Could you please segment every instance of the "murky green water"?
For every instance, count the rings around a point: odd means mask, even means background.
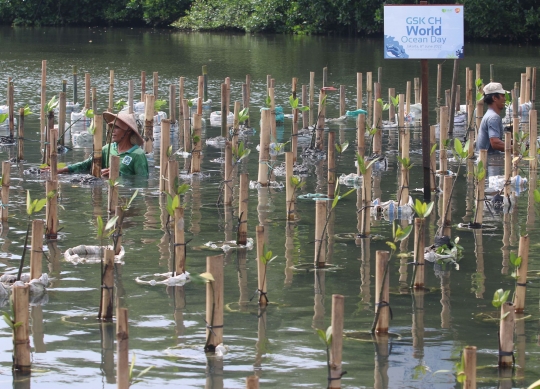
[[[384,241],[391,239],[391,224],[384,220],[373,221],[372,232],[385,238],[358,246],[351,242],[334,241],[327,250],[337,270],[319,273],[290,269],[294,265],[313,262],[314,203],[298,201],[299,222],[288,228],[285,222],[285,192],[277,190],[249,190],[249,237],[255,237],[255,225],[261,221],[267,230],[267,245],[278,257],[268,268],[268,294],[271,304],[260,318],[254,301],[241,308],[257,288],[255,250],[249,251],[245,259],[233,253],[226,254],[224,342],[230,350],[221,362],[205,356],[205,293],[203,285],[187,284],[182,291],[164,287],[136,284],[136,277],[166,272],[170,266],[170,254],[158,189],[158,170],[152,170],[148,181],[126,181],[120,195],[129,196],[135,187],[142,189],[125,221],[125,265],[118,268],[116,293],[129,312],[131,353],[136,354],[136,370],[155,365],[138,387],[241,388],[247,375],[259,374],[262,387],[326,387],[326,353],[313,329],[330,326],[331,294],[345,295],[345,331],[367,331],[373,318],[375,251],[388,249]],[[419,61],[383,61],[381,40],[309,37],[191,34],[151,31],[106,29],[0,29],[2,47],[0,101],[4,104],[7,76],[14,79],[16,104],[38,111],[41,61],[48,59],[48,97],[59,91],[65,78],[71,95],[71,66],[79,67],[79,80],[88,71],[97,90],[100,110],[107,106],[109,69],[116,70],[115,98],[127,97],[127,81],[134,78],[138,97],[140,70],[160,72],[160,95],[168,100],[168,85],[186,76],[186,96],[194,97],[202,64],[208,65],[213,108],[218,111],[220,83],[230,76],[232,101],[241,99],[241,86],[247,73],[252,77],[251,121],[257,124],[266,91],[266,74],[276,79],[276,101],[287,109],[291,78],[299,77],[299,85],[309,83],[309,71],[315,71],[317,88],[321,86],[323,66],[328,66],[330,84],[347,86],[347,109],[356,108],[356,72],[374,71],[383,66],[383,96],[389,86],[404,94],[406,82],[421,73]],[[343,352],[344,371],[343,388],[457,388],[455,373],[434,372],[452,369],[464,345],[478,346],[479,387],[526,387],[538,378],[538,298],[536,272],[531,273],[526,309],[528,319],[516,322],[516,361],[520,366],[506,379],[497,378],[498,324],[475,319],[476,313],[495,311],[490,302],[496,288],[514,289],[508,262],[509,250],[516,251],[520,234],[531,234],[530,270],[538,270],[536,215],[527,211],[528,192],[523,193],[512,215],[486,214],[484,221],[497,227],[480,235],[452,230],[466,248],[458,272],[426,266],[426,283],[433,291],[412,301],[411,295],[398,293],[398,279],[405,270],[396,258],[391,266],[392,332],[400,335],[389,340],[390,347],[345,338]],[[65,263],[62,252],[79,244],[95,244],[95,216],[106,214],[107,189],[78,187],[63,176],[60,217],[61,235],[55,256],[51,251],[48,273],[55,278],[44,304],[32,307],[31,338],[34,371],[30,382],[14,382],[16,388],[79,388],[114,387],[115,381],[113,326],[103,328],[94,320],[99,304],[100,282],[99,265]],[[222,178],[221,165],[209,161],[221,155],[218,148],[204,147],[203,169],[209,176],[193,182],[187,201],[188,270],[193,273],[205,272],[205,257],[214,253],[193,249],[207,242],[235,236],[221,209],[215,206]],[[40,163],[38,125],[35,116],[26,120],[25,165],[13,167],[9,230],[0,240],[2,271],[14,271],[21,254],[26,223],[25,198],[27,188],[36,199],[44,193],[44,181],[39,177],[22,175],[22,170]],[[539,48],[469,44],[460,71],[463,86],[465,67],[480,63],[486,80],[490,63],[495,65],[496,78],[509,90],[526,66],[534,66]],[[356,198],[354,194],[338,203],[333,231],[337,233],[357,232]],[[396,194],[398,172],[395,155],[389,152],[389,170],[379,173],[374,180],[374,194],[386,201]],[[11,382],[12,345],[9,327],[0,322],[0,385],[7,388]],[[465,177],[460,176],[457,185],[452,217],[456,223],[466,216],[466,205],[473,202]],[[422,187],[419,129],[412,132],[411,155],[414,165],[411,187]],[[304,192],[325,191],[325,165],[312,166]],[[258,164],[257,135],[248,140],[253,151],[240,168],[256,180]],[[354,121],[330,126],[342,142],[355,140]],[[354,172],[352,145],[339,160],[338,173]],[[338,95],[329,94],[327,111],[330,118],[338,116]],[[77,149],[62,157],[68,163],[87,157],[89,150]],[[443,63],[443,88],[449,88],[453,62]],[[435,94],[436,61],[430,63],[430,93]],[[383,144],[386,151],[396,148],[395,135],[385,136]],[[203,138],[218,136],[221,129],[206,125]],[[439,214],[428,218],[431,243]],[[2,160],[14,155],[14,149],[2,148]],[[291,124],[286,119],[282,137],[286,140]],[[79,100],[83,100],[83,82],[79,84]]]

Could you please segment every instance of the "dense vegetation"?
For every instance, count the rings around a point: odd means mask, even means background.
[[[205,30],[231,30],[253,32],[268,32],[302,34],[326,34],[331,33],[358,36],[383,34],[383,1],[379,0],[76,0],[0,0],[0,23],[30,25],[111,25],[164,27],[172,25],[182,29]],[[450,0],[432,1],[438,4],[463,3],[465,8],[466,38],[524,41],[540,41],[540,2],[536,0],[464,0],[460,2]],[[386,4],[415,3],[410,0],[388,0]]]

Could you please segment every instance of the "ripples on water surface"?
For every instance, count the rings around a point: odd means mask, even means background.
[[[269,308],[260,319],[251,297],[257,288],[255,250],[249,251],[245,260],[230,251],[225,257],[225,318],[224,341],[230,350],[222,361],[205,357],[205,286],[187,283],[182,294],[172,288],[136,284],[135,277],[166,272],[171,264],[169,245],[162,226],[166,216],[157,191],[159,170],[153,169],[148,180],[126,180],[120,196],[130,196],[135,187],[141,190],[124,224],[125,265],[117,267],[117,297],[129,309],[130,353],[136,354],[136,371],[155,365],[138,387],[245,388],[245,377],[254,373],[261,377],[261,387],[324,387],[326,383],[326,354],[313,329],[330,326],[331,294],[345,295],[345,331],[367,331],[373,318],[375,250],[386,250],[385,240],[391,239],[391,225],[386,220],[373,221],[372,232],[385,238],[370,244],[368,257],[352,242],[335,242],[329,248],[336,270],[323,273],[317,280],[313,271],[290,270],[290,266],[313,261],[314,209],[312,201],[299,201],[297,207],[301,220],[288,230],[285,223],[285,192],[249,190],[249,236],[255,237],[254,227],[259,221],[265,224],[268,246],[278,257],[268,269]],[[356,109],[356,72],[376,71],[383,65],[383,92],[390,86],[404,94],[406,81],[419,76],[419,61],[382,61],[382,41],[366,39],[171,33],[167,31],[103,29],[31,29],[2,27],[1,102],[5,101],[6,77],[14,78],[16,107],[28,105],[38,113],[41,61],[47,59],[48,98],[61,89],[61,79],[68,79],[68,96],[72,96],[71,68],[79,68],[79,101],[84,97],[84,73],[88,71],[97,90],[100,110],[107,106],[110,68],[115,70],[115,99],[127,96],[127,81],[134,78],[138,97],[140,70],[147,71],[147,90],[151,90],[152,71],[160,72],[160,97],[168,99],[168,85],[186,76],[186,97],[196,97],[197,76],[205,63],[209,70],[209,94],[215,110],[219,110],[219,88],[225,77],[231,77],[232,101],[241,99],[241,86],[247,73],[252,77],[251,123],[256,125],[257,134],[247,141],[252,152],[239,169],[256,179],[259,109],[264,103],[267,73],[276,79],[276,101],[287,109],[291,78],[299,77],[299,86],[309,82],[309,71],[316,71],[316,87],[320,87],[322,67],[328,66],[330,84],[347,86],[347,109]],[[478,366],[494,365],[497,360],[497,323],[475,319],[476,312],[492,312],[491,297],[497,288],[514,289],[508,266],[508,250],[516,250],[520,233],[531,231],[530,269],[538,269],[536,226],[527,212],[527,192],[523,192],[515,212],[504,225],[500,214],[485,217],[498,228],[483,235],[482,247],[475,252],[473,233],[453,231],[466,249],[458,271],[434,272],[431,264],[426,267],[426,284],[433,290],[423,297],[423,310],[415,309],[410,295],[398,294],[399,259],[390,266],[391,302],[394,315],[390,330],[400,336],[390,339],[389,356],[385,357],[384,345],[345,338],[343,354],[343,387],[455,388],[455,374],[434,372],[452,369],[464,345],[478,346]],[[61,179],[60,241],[47,249],[51,263],[43,262],[46,270],[54,279],[44,303],[31,309],[31,341],[33,353],[32,388],[83,388],[115,386],[115,326],[95,321],[99,300],[99,264],[68,264],[59,253],[80,244],[96,244],[95,215],[106,215],[106,188],[85,188]],[[219,166],[209,161],[220,156],[220,148],[204,148],[203,168],[210,176],[194,182],[186,200],[186,239],[193,239],[188,246],[188,270],[193,273],[205,272],[205,257],[213,253],[193,249],[207,242],[234,238],[235,232],[226,228],[223,210],[215,206],[222,178]],[[26,120],[25,165],[12,168],[9,229],[0,239],[2,272],[14,272],[20,258],[26,227],[26,188],[38,199],[44,192],[44,181],[39,177],[22,175],[22,169],[39,164],[38,123],[34,115]],[[498,381],[496,368],[479,369],[479,388],[527,386],[538,378],[537,311],[537,279],[532,277],[527,296],[527,312],[533,318],[517,323],[517,367],[513,381]],[[509,90],[527,66],[533,66],[538,48],[468,44],[460,70],[460,84],[464,84],[464,69],[481,62],[485,80],[491,62],[495,65],[496,78]],[[354,194],[337,204],[334,233],[356,233],[356,198]],[[353,173],[355,125],[351,119],[344,125],[331,124],[338,140],[352,143],[338,163],[338,172]],[[389,170],[374,178],[374,193],[386,201],[396,193],[398,172],[395,154],[389,154]],[[11,384],[12,342],[9,327],[0,322],[0,386]],[[453,203],[453,220],[460,223],[471,194],[461,176]],[[421,187],[420,154],[420,129],[413,129],[411,155],[414,165],[411,187]],[[318,169],[312,166],[304,192],[325,191],[324,164]],[[78,149],[60,157],[67,163],[88,157],[90,150]],[[338,116],[339,95],[328,94],[327,116]],[[397,148],[394,129],[382,140],[385,150]],[[450,88],[451,60],[443,63],[444,89]],[[430,61],[430,94],[435,94],[436,61]],[[279,142],[287,139],[291,124],[289,120],[278,130]],[[202,140],[219,135],[220,128],[206,126]],[[436,214],[428,218],[430,240],[436,229]],[[2,159],[14,156],[14,148],[2,148]],[[503,248],[503,225],[509,235]],[[24,383],[14,383],[15,388],[27,388]]]

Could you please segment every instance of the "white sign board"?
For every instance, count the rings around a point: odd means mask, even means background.
[[[464,26],[463,5],[384,5],[384,59],[430,59],[453,58],[463,58],[464,38]]]

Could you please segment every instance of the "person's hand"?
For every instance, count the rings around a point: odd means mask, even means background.
[[[57,174],[62,174],[69,173],[68,167],[62,167],[64,168],[57,169]],[[48,166],[40,168],[41,171],[45,172],[49,172],[50,170],[50,166]]]
[[[104,178],[109,178],[109,168],[106,168],[101,170],[101,177]]]

